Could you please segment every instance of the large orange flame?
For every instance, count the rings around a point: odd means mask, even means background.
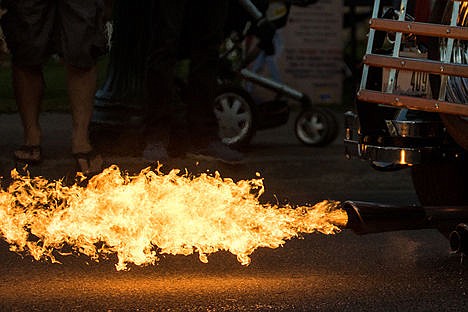
[[[319,232],[329,234],[339,232],[339,226],[346,223],[346,213],[338,209],[338,202],[324,201],[312,207],[297,207],[260,204],[259,197],[265,192],[262,179],[243,180],[235,182],[231,179],[222,178],[219,174],[194,176],[175,170],[166,175],[157,170],[146,169],[136,176],[123,175],[117,166],[112,166],[90,180],[86,187],[77,185],[67,186],[61,181],[50,181],[41,177],[30,178],[19,175],[16,171],[12,171],[13,181],[7,190],[0,189],[0,234],[10,245],[12,251],[31,254],[36,260],[45,259],[56,261],[53,252],[62,250],[64,246],[71,246],[75,251],[86,255],[97,261],[111,254],[118,254],[117,270],[124,270],[130,262],[137,265],[154,264],[160,254],[178,254],[187,255],[197,252],[202,262],[207,262],[207,255],[224,249],[236,255],[239,262],[245,265],[250,263],[250,255],[259,247],[278,248],[287,240],[305,233]]]

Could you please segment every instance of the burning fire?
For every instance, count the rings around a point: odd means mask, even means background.
[[[208,261],[208,255],[221,250],[226,250],[237,256],[238,261],[245,266],[250,263],[250,255],[259,247],[277,248],[283,245],[285,241],[305,233],[320,232],[326,234],[339,232],[339,226],[346,224],[346,213],[338,208],[339,203],[324,201],[312,207],[297,207],[260,204],[259,198],[264,192],[263,179],[242,180],[235,183],[232,179],[222,178],[220,174],[193,176],[174,169],[168,174],[146,169],[136,176],[124,175],[117,166],[112,166],[92,178],[85,187],[77,185],[67,186],[61,181],[49,181],[45,178],[21,176],[13,169],[12,174],[13,181],[6,190],[0,189],[0,234],[10,245],[12,251],[29,254],[37,260],[46,259],[57,262],[54,253],[63,251],[67,245],[76,253],[81,253],[96,261],[115,253],[118,257],[117,270],[125,270],[130,262],[137,265],[154,264],[161,254],[175,254],[189,255],[196,252],[203,263]]]

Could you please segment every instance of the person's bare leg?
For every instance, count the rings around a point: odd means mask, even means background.
[[[91,118],[96,87],[97,72],[95,67],[88,69],[80,69],[67,64],[66,68],[67,72],[67,83],[72,114],[72,153],[89,152],[92,148],[89,140],[88,129]]]
[[[90,143],[89,134],[89,127],[92,115],[94,98],[96,90],[97,76],[97,71],[96,66],[88,69],[81,69],[70,65],[66,65],[67,73],[67,82],[73,122],[72,133],[72,153],[76,155],[89,153],[93,149]],[[77,158],[81,170],[85,173],[89,173],[99,171],[102,165],[102,158],[98,155],[91,155],[88,159],[80,157]]]
[[[21,67],[13,64],[12,76],[13,74],[13,85],[16,101],[22,122],[24,134],[24,145],[31,146],[40,145],[41,141],[41,131],[39,121],[39,115],[42,98],[43,97],[44,85],[42,71],[40,67]]]

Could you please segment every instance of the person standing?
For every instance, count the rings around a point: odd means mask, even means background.
[[[170,156],[179,156],[187,154],[194,157],[204,159],[213,159],[228,163],[236,163],[242,161],[243,155],[222,143],[218,136],[218,125],[213,109],[214,98],[217,87],[217,80],[219,56],[219,48],[224,36],[223,30],[227,14],[228,0],[199,0],[195,1],[185,0],[155,0],[152,30],[148,60],[148,68],[146,80],[147,93],[146,145],[143,155],[146,159],[153,161],[164,161]],[[174,85],[176,64],[181,56],[189,60],[187,83],[180,93],[180,98],[186,109],[179,113],[173,100],[176,98]]]
[[[24,131],[24,144],[14,152],[15,159],[20,163],[34,164],[42,161],[41,138],[41,128],[39,122],[40,107],[44,91],[43,66],[52,54],[59,54],[63,60],[66,71],[66,80],[73,121],[72,130],[72,152],[77,162],[78,170],[88,176],[102,169],[102,157],[96,153],[90,143],[88,130],[91,118],[97,79],[96,61],[106,50],[105,27],[105,0],[3,0],[2,5],[7,11],[1,22],[12,57],[12,78],[14,91]]]

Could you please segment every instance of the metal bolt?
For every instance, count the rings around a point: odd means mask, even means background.
[[[447,27],[446,32],[448,35],[451,31],[451,29],[449,28],[448,29]]]
[[[442,64],[440,67],[440,71],[443,72],[444,71],[444,67]]]
[[[401,61],[401,65],[404,66],[405,66],[405,61]]]
[[[437,109],[439,109],[439,103],[435,103],[434,107]]]

